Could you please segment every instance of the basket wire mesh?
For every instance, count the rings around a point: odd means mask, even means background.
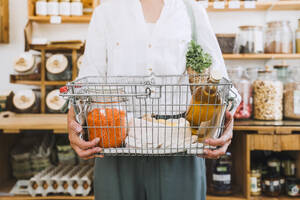
[[[226,109],[229,103],[229,92],[232,86],[231,82],[223,78],[219,83],[190,83],[191,75],[169,76],[156,76],[153,74],[150,76],[133,76],[127,77],[123,76],[113,77],[87,77],[79,79],[66,85],[66,89],[60,94],[69,100],[75,111],[77,121],[82,125],[83,129],[81,136],[83,140],[91,140],[97,137],[100,138],[99,146],[103,149],[101,154],[115,156],[146,156],[185,155],[202,155],[204,148],[214,148],[204,144],[205,138],[218,138],[221,134],[224,127],[224,118]],[[200,77],[205,81],[207,78]]]

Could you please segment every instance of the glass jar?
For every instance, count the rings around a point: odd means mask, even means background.
[[[46,16],[47,14],[47,0],[37,0],[35,6],[35,12],[37,16]]]
[[[60,0],[59,7],[59,14],[63,16],[70,16],[71,14],[71,5],[70,0]]]
[[[294,67],[291,71],[290,77],[289,81],[285,84],[284,89],[284,116],[285,118],[294,119],[300,119],[300,83],[299,79],[300,73],[300,69]]]
[[[296,165],[295,160],[292,159],[292,158],[288,158],[282,161],[283,175],[287,177],[292,177],[296,175]]]
[[[81,0],[72,0],[71,5],[71,15],[74,16],[82,16],[83,14],[83,5]]]
[[[253,102],[252,95],[252,84],[247,73],[243,68],[239,67],[240,68],[231,69],[230,68],[228,72],[230,76],[231,74],[231,78],[235,87],[238,91],[241,96],[242,100],[235,113],[234,116],[235,119],[247,119],[251,118],[252,112],[252,100]]]
[[[259,71],[258,74],[258,79],[253,83],[254,103],[254,118],[258,120],[282,120],[282,114],[283,110],[282,106],[283,100],[283,84],[279,81],[274,78],[274,74],[270,71]]]
[[[296,31],[296,53],[300,53],[300,19],[298,19],[298,29]]]
[[[25,89],[27,90],[21,90],[14,92],[13,100],[13,104],[14,108],[17,113],[38,113],[40,110],[40,93],[36,91]]]
[[[56,16],[59,15],[59,5],[58,0],[48,0],[47,11],[48,15],[52,16]]]
[[[47,79],[51,81],[64,81],[71,80],[72,78],[72,72],[70,62],[71,64],[70,59],[68,59],[65,55],[61,54],[55,54],[53,55],[47,59],[46,66],[47,75]]]
[[[281,176],[280,178],[281,192],[282,195],[285,194],[285,188],[286,180],[284,176]]]
[[[22,53],[15,61],[13,67],[14,67],[14,71],[18,74],[23,74],[21,75],[30,74],[38,74],[41,63],[41,58],[40,56],[36,56],[28,52],[24,52],[26,53]]]
[[[228,195],[232,193],[232,181],[231,177],[232,163],[232,159],[231,154],[232,153],[228,152],[223,156],[221,156],[221,158],[213,161],[213,165],[212,182],[212,191],[214,195]]]
[[[281,163],[280,160],[275,157],[272,157],[268,159],[267,164],[268,168],[268,172],[272,174],[277,173],[275,174],[280,174],[281,167]]]
[[[289,177],[288,179],[287,177],[286,184],[286,194],[291,197],[299,197],[300,195],[300,180],[299,180],[294,177]]]
[[[264,190],[264,194],[266,194],[268,196],[276,197],[280,195],[281,193],[280,177],[278,175],[274,174],[269,174],[263,181],[263,182],[265,186]]]
[[[276,71],[277,76],[277,80],[279,80],[283,83],[286,83],[288,81],[289,77],[289,73],[288,68],[290,66],[283,64],[279,65],[274,65],[273,67]]]
[[[252,170],[251,171],[250,179],[251,189],[251,195],[253,196],[257,196],[261,195],[261,189],[262,191],[261,184],[261,171],[258,169],[254,169]]]
[[[264,52],[263,45],[263,28],[260,26],[240,26],[239,29],[239,31],[235,42],[234,53],[262,53]]]
[[[267,27],[265,35],[266,40],[265,43],[265,53],[293,53],[293,32],[289,21],[273,21],[275,22],[271,22],[267,23]]]
[[[49,92],[46,97],[46,104],[48,112],[53,113],[65,113],[67,109],[63,109],[67,107],[66,104],[66,100],[62,97],[60,95],[59,89],[56,89]]]

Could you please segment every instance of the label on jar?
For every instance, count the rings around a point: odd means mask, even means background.
[[[225,184],[230,184],[231,180],[231,175],[229,174],[213,174],[213,181],[217,181],[222,182]]]
[[[257,179],[256,177],[252,177],[250,178],[251,186],[251,192],[255,193],[260,191],[260,188],[258,188],[258,184]]]
[[[299,190],[298,186],[293,184],[294,185],[289,185],[288,188],[288,195],[291,196],[297,196],[299,192]]]
[[[230,1],[228,7],[232,9],[236,9],[240,8],[240,1]]]
[[[274,181],[273,184],[273,186],[279,186],[280,182],[278,181]]]
[[[294,93],[294,113],[296,114],[300,114],[300,90],[295,90]]]
[[[227,172],[228,170],[226,166],[219,166],[221,167],[217,167],[216,170],[218,172]]]

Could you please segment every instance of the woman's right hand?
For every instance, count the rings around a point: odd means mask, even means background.
[[[99,143],[100,138],[96,138],[92,141],[87,142],[83,140],[79,137],[79,135],[82,131],[82,129],[81,125],[76,122],[76,120],[74,110],[72,106],[69,110],[68,115],[68,125],[69,139],[71,147],[75,150],[79,157],[85,160],[90,159],[95,157],[94,153],[99,153],[103,150],[101,148],[97,146]],[[102,156],[101,156],[99,157],[104,157]]]

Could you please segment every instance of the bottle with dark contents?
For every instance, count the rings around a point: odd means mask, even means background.
[[[251,184],[251,190],[250,188],[251,194],[251,196],[257,196],[261,195],[262,188],[261,185],[261,170],[257,168],[255,168],[251,170],[250,180]]]
[[[295,178],[296,177],[289,177],[288,179],[287,177],[286,184],[286,194],[291,197],[299,197],[300,195],[300,180]]]
[[[264,194],[268,196],[275,197],[279,196],[281,193],[280,175],[278,174],[270,174],[263,180],[264,188]]]
[[[213,161],[213,165],[212,182],[212,191],[214,195],[230,195],[232,192],[232,181],[231,177],[232,163],[231,153],[227,152],[226,154],[219,159]]]

